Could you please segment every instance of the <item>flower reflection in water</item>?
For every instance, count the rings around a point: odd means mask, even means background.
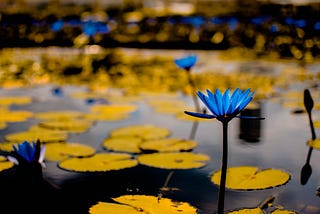
[[[207,95],[199,91],[198,96],[212,114],[206,114],[194,112],[185,111],[186,114],[197,117],[208,119],[217,119],[222,123],[223,127],[223,150],[221,172],[220,186],[219,190],[218,203],[218,213],[220,214],[224,213],[224,207],[225,189],[227,168],[228,152],[228,123],[235,117],[246,119],[265,119],[259,117],[241,116],[237,115],[249,104],[253,97],[253,93],[248,89],[243,91],[237,88],[236,88],[232,94],[230,93],[230,89],[228,89],[222,94],[218,88],[213,94],[210,90],[207,90]]]

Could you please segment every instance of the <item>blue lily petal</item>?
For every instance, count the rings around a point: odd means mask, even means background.
[[[34,161],[36,154],[36,144],[33,142],[31,145],[29,142],[25,141],[22,143],[17,145],[19,146],[17,147],[13,145],[13,148],[15,152],[28,162],[30,162]]]
[[[238,117],[236,118],[245,119],[258,120],[262,120],[266,118],[251,116],[246,116],[240,115],[235,117]]]
[[[228,89],[222,94],[220,90],[216,89],[215,93],[213,93],[207,89],[207,95],[203,94],[202,92],[198,91],[198,96],[200,99],[212,113],[212,115],[208,114],[204,114],[195,112],[184,112],[187,114],[192,116],[210,119],[216,118],[221,121],[227,121],[227,122],[238,115],[249,103],[252,100],[253,92],[250,92],[250,88],[243,91],[237,88],[236,88],[230,96],[230,89]],[[254,117],[253,117],[253,119],[259,119]]]
[[[216,116],[207,114],[193,112],[185,111],[183,112],[191,116],[202,118],[207,119],[211,119],[216,118]]]

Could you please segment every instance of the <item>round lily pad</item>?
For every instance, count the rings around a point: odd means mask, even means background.
[[[50,143],[46,144],[46,148],[45,159],[49,161],[60,161],[67,158],[72,157],[81,157],[90,156],[94,154],[95,154],[95,149],[87,145],[82,144],[78,143],[71,143],[67,142],[69,143]]]
[[[65,120],[57,120],[43,121],[39,123],[39,127],[40,126],[50,129],[54,129],[63,130],[70,132],[78,133],[85,132],[91,127],[93,123],[91,120],[73,119],[69,119]]]
[[[259,170],[258,167],[248,166],[242,166],[238,167],[231,167],[227,169],[226,188],[238,190],[258,190],[270,188],[286,184],[290,179],[290,174],[281,170],[277,169],[267,169]],[[219,170],[212,174],[211,179],[212,182],[217,185],[221,185],[220,184],[221,171]]]
[[[159,198],[154,196],[140,195],[124,195],[119,197],[112,199],[119,204],[113,203],[99,202],[91,207],[89,211],[90,214],[114,213],[138,214],[139,213],[143,214],[152,213],[178,214],[184,213],[191,214],[196,214],[198,209],[185,202],[174,201],[170,199],[166,198]]]
[[[205,166],[207,161],[210,160],[210,157],[206,155],[202,154],[198,154],[187,152],[183,152],[179,153],[163,153],[145,154],[139,155],[138,158],[139,163],[147,166],[166,169],[186,169],[199,168]]]
[[[32,102],[32,98],[27,96],[8,96],[6,97],[1,97],[0,100],[0,105],[2,105],[9,106],[14,104],[17,105],[21,105],[30,104]]]
[[[147,141],[141,144],[140,145],[140,149],[144,151],[159,152],[175,152],[190,151],[197,146],[197,143],[195,141],[191,140],[186,140],[178,138],[165,138],[167,139],[163,139],[153,140]]]
[[[0,122],[23,122],[32,117],[33,116],[33,112],[27,111],[6,111],[2,112],[1,110],[1,113]]]
[[[258,207],[256,208],[247,208],[236,210],[230,211],[226,213],[230,214],[264,214],[264,212]]]
[[[75,157],[66,159],[60,162],[58,165],[60,168],[65,170],[79,172],[101,172],[106,171],[119,170],[136,166],[138,164],[137,160],[133,159],[131,155],[127,154],[113,153],[101,153],[93,156],[80,158]]]
[[[2,121],[2,123],[0,120],[0,130],[5,129],[7,127],[7,123]]]
[[[117,137],[114,137],[108,138],[103,141],[103,146],[104,148],[112,151],[121,152],[136,153],[140,153],[141,151],[139,147],[139,145],[143,142],[142,138],[134,136],[121,136]]]
[[[32,142],[32,141],[36,142],[38,139],[42,142],[51,142],[64,141],[66,140],[68,136],[66,133],[49,131],[37,132],[39,131],[22,131],[24,132],[19,132],[8,134],[4,137],[7,141],[16,142],[20,142],[27,141]]]
[[[170,131],[168,129],[151,125],[130,125],[132,126],[121,127],[113,130],[108,134],[112,137],[127,136],[134,136],[139,137],[145,140],[158,139],[164,138],[170,135]]]
[[[35,114],[35,118],[37,119],[44,120],[67,120],[77,118],[81,118],[84,114],[83,112],[75,111],[71,111],[65,110],[67,111],[58,111],[40,112]]]
[[[117,112],[112,114],[104,112],[100,113],[94,112],[96,113],[89,113],[85,114],[84,118],[89,120],[98,121],[117,121],[127,119],[131,116],[130,115],[126,113]]]
[[[270,214],[297,214],[299,213],[294,211],[288,210],[280,209],[276,209],[272,211],[271,210]]]
[[[92,112],[103,113],[113,114],[114,113],[130,113],[136,111],[137,107],[138,106],[132,105],[127,104],[129,105],[109,104],[111,105],[95,105],[90,108],[91,113]]]

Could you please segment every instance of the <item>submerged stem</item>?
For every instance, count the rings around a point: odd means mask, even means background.
[[[223,126],[223,150],[222,159],[221,174],[219,191],[218,200],[218,214],[223,214],[224,212],[224,206],[225,190],[226,178],[227,170],[228,152],[228,121],[224,121],[222,122]]]

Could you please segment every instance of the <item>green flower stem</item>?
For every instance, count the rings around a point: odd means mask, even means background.
[[[219,191],[218,200],[218,214],[223,214],[224,212],[224,206],[225,190],[226,178],[227,170],[228,152],[228,121],[224,121],[222,122],[223,126],[223,152],[222,159],[221,174]]]

